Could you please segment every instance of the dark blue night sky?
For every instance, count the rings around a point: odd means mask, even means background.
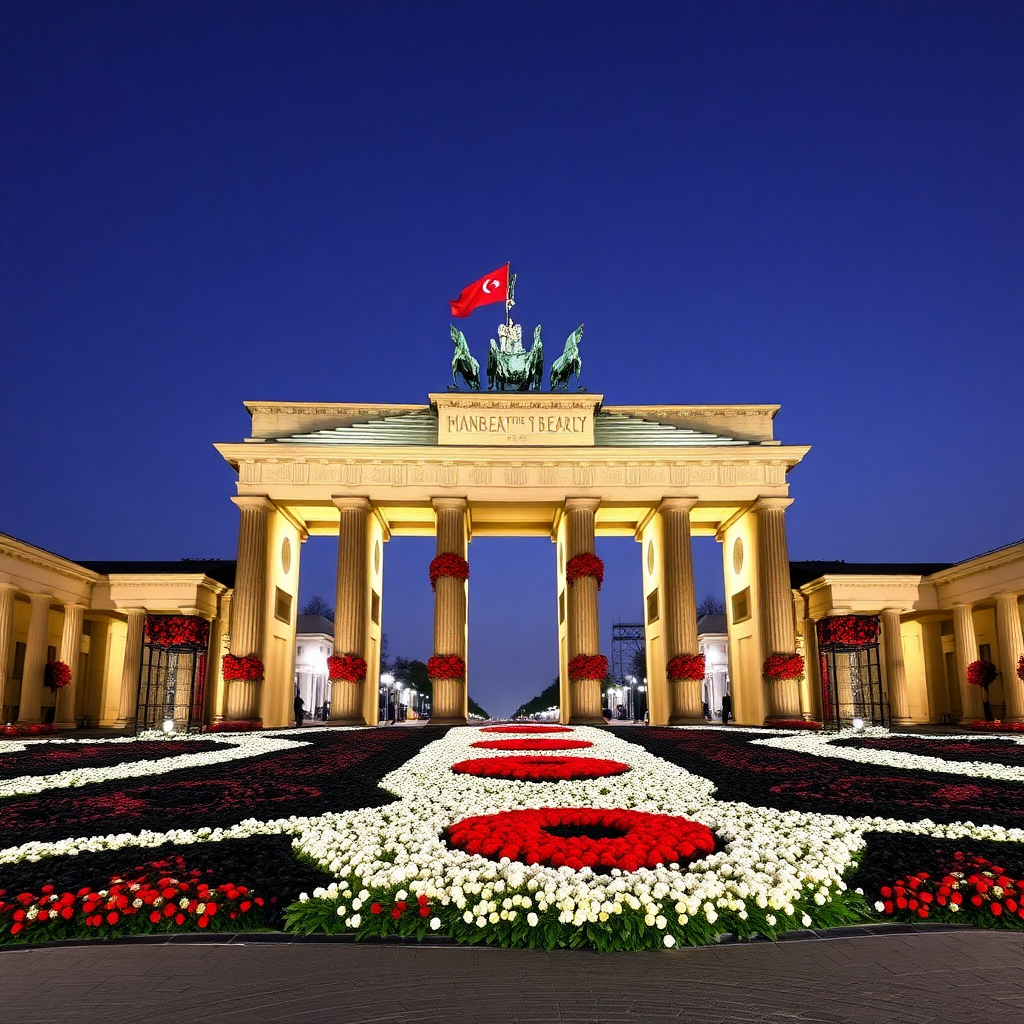
[[[232,473],[210,445],[249,433],[243,399],[420,402],[449,381],[448,298],[507,259],[519,275],[516,312],[528,331],[543,323],[549,359],[578,322],[585,321],[583,384],[613,403],[781,403],[775,436],[814,449],[791,476],[790,556],[906,561],[961,559],[1024,536],[1022,401],[1024,338],[1024,5],[1018,2],[773,2],[372,3],[7,1],[0,12],[4,43],[0,79],[0,328],[2,332],[0,530],[73,558],[233,557],[237,524]],[[472,695],[491,711],[507,713],[555,674],[554,545],[537,540],[479,540],[470,547]],[[426,571],[433,542],[400,538],[388,545],[384,623],[393,655],[428,656],[432,609]],[[619,538],[598,545],[609,567],[602,598],[602,628],[640,618],[639,547]],[[334,545],[317,538],[304,547],[302,595],[333,595]],[[713,540],[695,541],[699,594],[721,591],[721,557]],[[460,322],[479,359],[501,315],[493,305]]]

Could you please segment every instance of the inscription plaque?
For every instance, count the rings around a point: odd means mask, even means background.
[[[442,445],[507,446],[594,446],[594,417],[603,397],[598,395],[530,394],[463,395],[446,393],[430,395],[431,401],[437,409],[439,426],[438,443]]]

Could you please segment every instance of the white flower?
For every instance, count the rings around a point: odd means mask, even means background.
[[[663,938],[663,942],[664,946],[670,948],[674,946],[676,941],[674,937],[670,934],[666,934]]]
[[[430,921],[430,928],[435,931],[439,929],[442,923],[440,917],[433,917]]]
[[[539,919],[537,914],[533,912],[529,912],[527,916],[527,921],[530,927],[535,927],[539,924]]]

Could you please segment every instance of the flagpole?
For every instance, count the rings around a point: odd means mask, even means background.
[[[505,303],[506,307],[506,327],[509,328],[511,326],[510,313],[509,293],[511,288],[511,278],[510,261],[508,261],[506,265],[506,299]]]

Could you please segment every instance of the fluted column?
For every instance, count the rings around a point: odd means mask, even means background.
[[[788,498],[759,498],[754,507],[757,521],[758,583],[760,598],[760,622],[764,656],[795,653],[795,636],[785,520],[785,510],[793,501]],[[768,719],[789,720],[801,718],[799,680],[778,680],[766,683],[766,705],[769,709]]]
[[[662,543],[664,563],[662,586],[665,621],[665,637],[664,645],[667,661],[679,655],[697,655],[697,621],[692,559],[690,512],[698,499],[688,497],[664,499],[659,508],[662,525]],[[701,693],[703,680],[669,680],[670,710],[669,724],[704,724]]]
[[[70,682],[64,687],[57,691],[55,715],[55,723],[58,728],[72,728],[76,726],[75,710],[80,658],[83,618],[87,606],[80,604],[66,604],[64,610],[64,622],[59,659],[69,666],[71,674]]]
[[[803,695],[801,699],[802,717],[809,720],[820,720],[822,716],[822,704],[820,658],[817,640],[816,620],[808,616],[803,621],[804,652],[805,662],[805,681],[801,689]]]
[[[569,660],[578,655],[600,655],[599,615],[598,610],[598,580],[591,576],[583,576],[566,588],[566,629],[567,651]],[[565,526],[566,564],[577,555],[587,553],[596,554],[595,533],[595,516],[601,500],[589,498],[566,498],[564,506]],[[602,680],[570,680],[570,723],[604,725],[601,696]]]
[[[17,587],[14,583],[0,583],[0,706],[6,704],[7,668],[11,658],[13,613],[14,603]]]
[[[231,608],[231,654],[238,656],[257,655],[262,661],[265,657],[265,612],[267,600],[267,549],[270,514],[276,506],[265,496],[236,496],[231,499],[240,508],[240,520],[235,584]],[[260,719],[260,700],[262,683],[258,681],[233,680],[227,682],[226,720],[254,721]]]
[[[1004,716],[1005,721],[1024,721],[1024,683],[1017,676],[1017,664],[1024,653],[1024,638],[1016,593],[998,594],[995,599],[996,625],[1004,697],[1006,706]]]
[[[929,703],[929,723],[938,724],[943,714],[955,713],[957,703],[952,699],[953,694],[945,678],[944,656],[942,646],[942,623],[936,619],[926,619],[921,622],[922,636],[922,647]]]
[[[961,603],[954,606],[954,631],[959,688],[961,699],[961,724],[968,724],[982,717],[983,713],[980,688],[970,685],[967,680],[967,667],[978,658],[978,649],[972,614],[972,604]]]
[[[334,654],[366,657],[368,586],[368,518],[371,513],[370,501],[364,497],[335,497],[334,502],[339,510],[339,533],[334,630]],[[364,725],[363,696],[365,681],[354,683],[338,679],[331,683],[331,724]]]
[[[890,708],[891,723],[899,725],[910,724],[909,700],[901,634],[901,613],[899,609],[887,608],[880,613],[886,678]]]
[[[115,723],[114,728],[128,728],[135,726],[142,653],[145,634],[145,622],[147,613],[145,609],[129,609],[127,613],[127,631],[123,664],[118,717]]]
[[[41,721],[41,704],[47,654],[48,622],[50,605],[53,599],[49,594],[29,593],[31,608],[25,658],[23,667],[18,722],[37,723]]]
[[[468,582],[449,576],[441,576],[435,582],[434,653],[438,655],[457,655],[465,661],[467,653],[467,616]],[[462,498],[439,498],[432,501],[436,517],[436,554],[452,553],[466,559],[467,553],[467,501]],[[467,680],[433,680],[432,687],[431,724],[465,724],[467,720]]]

